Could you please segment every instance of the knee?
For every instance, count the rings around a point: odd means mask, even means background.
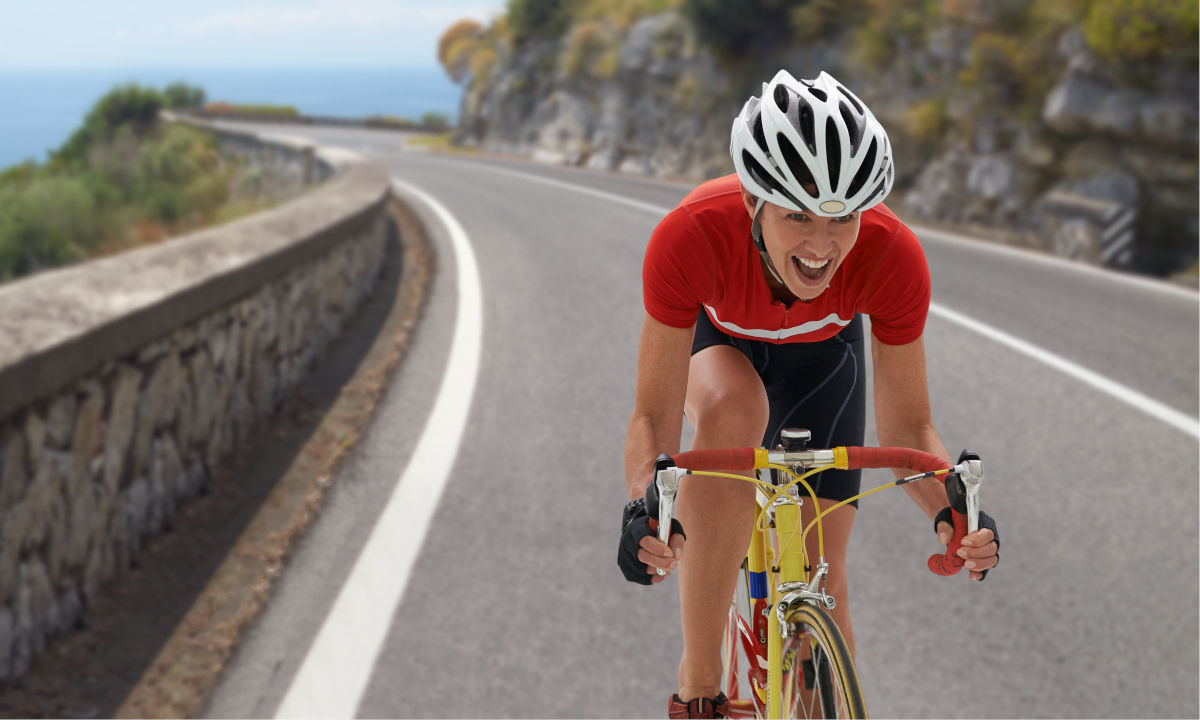
[[[743,386],[730,385],[713,388],[699,397],[690,397],[685,412],[697,433],[712,438],[719,437],[724,439],[724,445],[757,445],[761,443],[769,418],[769,404],[764,390],[761,385],[744,384]]]

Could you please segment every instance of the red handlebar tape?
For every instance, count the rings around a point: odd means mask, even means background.
[[[850,469],[877,468],[895,468],[908,469],[920,472],[929,472],[946,469],[951,466],[946,461],[930,453],[907,448],[893,447],[846,447]]]

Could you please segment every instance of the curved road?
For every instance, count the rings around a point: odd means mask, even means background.
[[[206,710],[210,717],[267,717],[297,714],[373,717],[652,717],[664,714],[680,646],[674,583],[648,588],[626,584],[615,567],[624,429],[632,405],[643,245],[659,218],[689,190],[683,185],[497,159],[405,152],[399,135],[363,130],[286,127],[278,131],[351,148],[385,165],[399,182],[396,192],[426,220],[439,254],[432,294],[407,358],[264,612],[231,661]],[[882,493],[863,503],[851,552],[852,596],[860,670],[872,714],[895,717],[1196,717],[1198,713],[1198,309],[1197,294],[919,229],[934,275],[934,308],[925,331],[935,419],[949,448],[977,448],[989,466],[982,504],[1002,525],[1004,564],[982,585],[933,577],[923,565],[936,546],[929,524],[901,492]]]

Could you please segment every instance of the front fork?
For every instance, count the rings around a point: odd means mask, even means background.
[[[767,560],[774,563],[772,579],[776,581],[771,589],[770,607],[774,608],[772,620],[776,626],[766,631],[768,666],[767,689],[767,717],[781,717],[783,692],[783,665],[782,650],[783,638],[793,633],[787,619],[793,608],[802,603],[814,603],[831,610],[836,604],[833,597],[825,593],[824,582],[828,572],[828,564],[821,557],[810,575],[806,566],[806,555],[800,534],[801,529],[800,498],[786,497],[777,501],[774,506],[775,535],[779,548],[766,547]],[[794,579],[808,578],[807,582]],[[765,534],[755,534],[766,539]],[[793,663],[799,662],[799,658],[794,658]]]

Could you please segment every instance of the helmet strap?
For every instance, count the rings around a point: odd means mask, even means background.
[[[761,198],[756,198],[756,206],[751,228],[752,238],[755,245],[759,251],[766,267],[778,282],[786,288],[786,284],[776,269],[766,249],[762,234],[761,226],[759,218],[762,210],[765,204],[765,200]]]

